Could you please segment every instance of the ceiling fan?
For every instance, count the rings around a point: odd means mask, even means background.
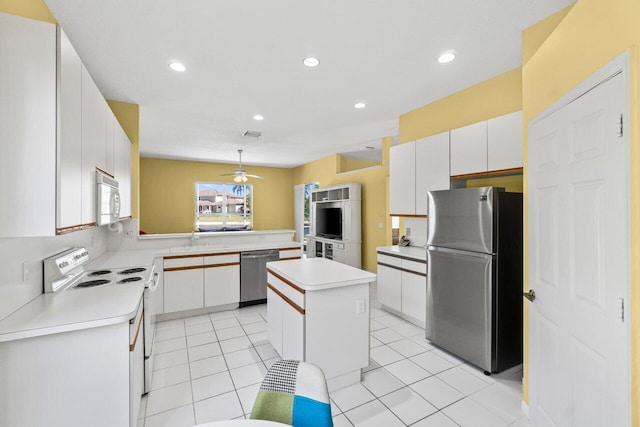
[[[244,183],[248,181],[248,178],[264,179],[263,177],[251,174],[247,174],[245,169],[242,166],[242,155],[243,149],[238,150],[239,156],[239,164],[238,168],[233,171],[235,172],[222,174],[219,176],[234,176],[233,181],[237,183]]]

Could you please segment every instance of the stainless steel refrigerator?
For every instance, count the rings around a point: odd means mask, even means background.
[[[522,193],[505,192],[503,188],[491,187],[428,191],[428,230],[427,249],[428,259],[426,337],[435,344],[484,370],[485,373],[500,372],[522,362]]]

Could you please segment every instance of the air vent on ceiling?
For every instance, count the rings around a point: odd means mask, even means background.
[[[243,133],[243,136],[251,137],[256,138],[260,137],[262,134],[262,132],[248,130]]]

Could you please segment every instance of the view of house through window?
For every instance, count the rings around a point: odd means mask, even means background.
[[[222,231],[247,230],[252,228],[252,186],[248,185],[232,183],[198,182],[196,186],[196,199],[195,226],[196,230],[204,232],[209,231]]]

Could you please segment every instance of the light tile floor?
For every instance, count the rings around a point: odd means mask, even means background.
[[[410,426],[426,427],[471,426],[476,427],[527,426],[528,422],[521,412],[522,389],[521,382],[522,371],[517,368],[497,375],[485,376],[482,371],[431,344],[424,336],[424,330],[386,312],[371,308],[371,365],[364,370],[361,383],[330,393],[334,426]],[[256,306],[158,323],[154,347],[156,355],[152,391],[143,399],[138,427],[188,427],[210,421],[248,417],[261,382],[267,370],[279,357],[267,340],[266,305]]]

